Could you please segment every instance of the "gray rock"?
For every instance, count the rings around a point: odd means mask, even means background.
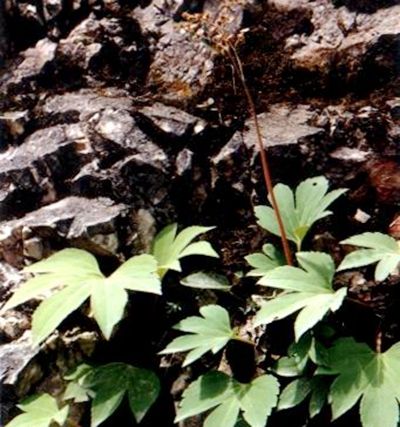
[[[0,136],[0,152],[10,144],[17,144],[25,133],[26,132],[26,128],[30,120],[30,115],[28,109],[23,111],[7,111],[0,114],[0,135],[1,135],[3,128],[4,136],[2,137]]]
[[[0,355],[2,362],[0,366],[0,383],[7,385],[15,385],[19,382],[19,389],[25,389],[25,390],[21,390],[21,395],[27,389],[23,385],[29,382],[31,383],[40,378],[41,374],[40,367],[34,364],[29,367],[29,375],[27,369],[28,366],[39,352],[39,347],[32,347],[31,331],[26,331],[19,339],[11,343],[2,345],[0,347]],[[26,377],[22,382],[20,376],[25,370],[25,376],[30,377],[28,382]]]
[[[208,125],[204,120],[200,119],[172,106],[168,106],[157,102],[149,106],[144,107],[138,110],[139,113],[153,129],[164,137],[173,138],[174,140],[178,139],[189,138],[198,135],[206,129]]]
[[[65,116],[66,114],[77,113],[80,121],[84,121],[93,114],[102,110],[108,107],[129,110],[132,108],[132,101],[127,92],[125,91],[113,88],[108,88],[99,95],[96,91],[85,89],[79,91],[66,93],[62,95],[57,95],[48,97],[40,108],[40,113],[49,116],[56,116],[61,115]]]
[[[54,244],[61,241],[66,246],[74,246],[85,249],[100,255],[116,255],[120,245],[118,228],[127,216],[129,210],[123,205],[114,203],[107,198],[90,199],[75,197],[69,197],[30,213],[20,219],[0,223],[0,256],[10,264],[20,268],[27,256],[31,253],[29,249],[33,241],[41,248],[40,256],[48,256],[51,252]],[[35,250],[32,259],[37,260],[39,251]]]
[[[158,87],[158,96],[167,103],[184,106],[194,102],[213,79],[214,61],[218,54],[218,46],[215,50],[204,40],[208,38],[223,40],[236,37],[241,28],[244,11],[249,5],[253,5],[252,1],[240,2],[205,0],[203,10],[203,18],[192,20],[188,22],[174,22],[173,18],[181,3],[175,0],[171,2],[160,0],[154,0],[146,9],[135,9],[135,17],[143,30],[153,36],[152,45],[153,60],[150,67],[148,79],[149,85]],[[210,34],[206,33],[205,28],[210,30]],[[207,19],[207,23],[202,22],[201,19]]]
[[[309,106],[303,105],[298,105],[292,108],[286,104],[277,104],[272,106],[268,112],[259,114],[258,119],[264,148],[268,150],[275,147],[297,146],[300,142],[318,135],[324,132],[320,127],[313,126],[308,123],[315,117],[315,113]],[[234,134],[232,138],[213,159],[213,164],[218,165],[224,162],[229,158],[236,153],[241,157],[241,152],[246,153],[250,161],[250,165],[254,164],[254,160],[258,156],[259,148],[254,120],[250,119],[246,122],[244,131],[239,131]]]
[[[49,203],[56,200],[58,192],[58,183],[77,172],[85,156],[82,146],[79,142],[84,137],[80,125],[73,125],[61,125],[37,131],[28,137],[21,146],[11,147],[0,155],[0,191],[2,195],[2,205],[0,211],[0,219],[7,219],[19,213],[36,207],[40,203]]]
[[[54,60],[57,44],[47,39],[42,39],[33,47],[28,49],[21,54],[23,60],[11,74],[11,76],[6,80],[4,84],[7,90],[14,90],[21,89],[29,84],[35,83],[38,78],[43,74],[46,66],[47,65]]]
[[[345,6],[337,7],[329,0],[297,0],[293,1],[281,0],[272,0],[271,4],[286,13],[298,9],[309,10],[311,14],[312,33],[290,36],[286,41],[286,47],[291,56],[294,68],[293,75],[302,71],[314,76],[310,81],[315,89],[321,90],[321,85],[325,86],[331,84],[331,76],[336,75],[336,85],[359,84],[366,85],[364,80],[368,73],[373,73],[375,82],[368,82],[371,87],[397,77],[396,58],[394,53],[397,49],[400,30],[400,5],[378,9],[373,13],[360,13]],[[293,37],[297,38],[296,44],[292,42]],[[352,86],[356,92],[359,88]]]
[[[98,19],[92,14],[72,30],[67,37],[61,40],[57,46],[56,59],[54,66],[54,76],[65,82],[70,82],[75,86],[82,84],[93,87],[103,86],[105,82],[114,86],[120,79],[125,84],[131,83],[142,84],[147,71],[148,53],[136,22],[127,16],[123,18],[106,18]],[[75,81],[70,78],[73,74]]]

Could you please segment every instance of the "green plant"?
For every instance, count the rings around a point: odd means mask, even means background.
[[[268,417],[274,407],[276,406],[279,387],[278,381],[272,375],[263,375],[257,378],[250,383],[246,384],[239,383],[227,375],[221,372],[209,372],[199,378],[186,389],[178,409],[175,421],[177,422],[212,409],[214,410],[207,416],[204,423],[204,427],[234,427],[241,411],[245,421],[252,427],[264,427]]]
[[[184,319],[173,327],[180,331],[188,333],[188,335],[179,337],[173,340],[160,354],[167,354],[190,351],[186,357],[183,366],[187,366],[195,361],[208,351],[212,351],[214,354],[219,352],[229,341],[235,337],[234,330],[231,329],[230,321],[228,312],[222,307],[217,305],[210,305],[201,307],[200,313],[203,317],[194,316]]]
[[[331,214],[331,211],[326,210],[335,200],[348,190],[340,189],[328,192],[328,182],[326,178],[322,177],[316,177],[310,178],[300,183],[294,192],[287,186],[283,184],[277,184],[274,188],[275,195],[277,202],[281,209],[282,220],[289,240],[294,241],[299,252],[304,238],[314,223],[319,220]],[[256,206],[255,212],[259,225],[273,234],[280,236],[280,230],[273,208],[268,206]]]
[[[322,372],[337,375],[329,390],[329,398],[332,408],[332,417],[336,419],[353,407],[360,399],[360,416],[363,427],[397,427],[399,419],[400,387],[400,343],[397,343],[384,353],[372,351],[366,344],[358,343],[351,338],[341,338],[335,342],[328,352],[328,358],[327,369]]]
[[[109,339],[117,323],[122,319],[128,299],[128,291],[137,291],[162,295],[161,281],[169,269],[180,271],[179,259],[192,255],[219,256],[207,241],[191,242],[197,237],[214,227],[189,227],[183,230],[177,235],[177,224],[166,227],[156,236],[153,247],[153,255],[143,254],[130,258],[108,277],[103,275],[94,256],[83,250],[70,248],[62,250],[39,262],[25,268],[24,272],[35,275],[23,284],[4,305],[1,311],[9,310],[30,300],[50,293],[50,296],[40,303],[32,318],[33,345],[39,344],[49,336],[67,316],[77,309],[89,298],[91,312],[105,338]],[[71,381],[64,394],[64,400],[72,400],[76,402],[91,400],[91,427],[97,427],[115,411],[126,394],[128,396],[129,404],[136,421],[140,422],[159,394],[160,385],[157,376],[151,371],[120,363],[112,363],[93,368],[87,365],[82,365],[66,378]],[[63,425],[68,413],[68,405],[59,410],[54,398],[48,395],[43,395],[38,397],[33,397],[19,406],[25,413],[20,415],[10,422],[6,427],[20,427],[24,426],[47,427],[53,422]]]
[[[289,266],[278,267],[269,271],[259,280],[258,284],[285,291],[270,301],[265,303],[257,314],[255,320],[255,325],[267,324],[273,321],[281,319],[301,310],[295,322],[295,336],[297,341],[307,331],[320,321],[329,311],[334,312],[340,307],[347,292],[347,288],[341,288],[336,291],[332,288],[332,282],[335,271],[335,267],[332,258],[325,253],[313,252],[298,252],[297,259],[301,268]]]
[[[43,301],[35,311],[32,318],[32,331],[34,339],[34,344],[38,344],[47,338],[59,325],[65,318],[79,307],[89,298],[92,313],[106,339],[110,339],[114,326],[122,319],[128,298],[127,290],[161,294],[161,285],[160,280],[156,273],[157,269],[157,263],[153,256],[147,255],[135,256],[128,260],[112,274],[108,278],[103,275],[94,256],[85,251],[77,249],[65,249],[44,260],[27,267],[25,271],[36,275],[17,290],[3,308],[3,312],[31,299],[44,294],[49,291],[53,291],[53,295]]]
[[[215,227],[208,227],[194,226],[188,227],[177,234],[177,224],[171,224],[163,229],[156,237],[153,244],[152,253],[157,261],[158,265],[158,271],[161,278],[165,275],[168,270],[181,271],[179,259],[193,255],[203,255],[213,257],[219,256],[208,242],[203,241],[192,243],[193,240],[200,235],[214,228]]]
[[[16,406],[23,411],[23,413],[15,417],[11,422],[7,424],[7,427],[25,427],[29,426],[40,427],[49,427],[54,425],[54,423],[59,426],[63,426],[68,415],[69,407],[66,406],[59,408],[57,400],[48,394],[32,395]]]
[[[156,375],[151,371],[139,368],[123,363],[112,363],[96,367],[91,367],[87,365],[80,365],[75,370],[64,378],[71,381],[64,394],[64,400],[72,400],[75,402],[83,402],[91,399],[91,427],[97,427],[113,414],[120,404],[125,396],[127,396],[130,408],[137,423],[141,421],[157,398],[160,391],[160,382]]]
[[[375,271],[375,281],[384,281],[389,275],[395,271],[400,262],[400,245],[395,239],[382,233],[374,232],[376,233],[367,232],[347,239],[341,242],[343,244],[356,246],[364,248],[354,251],[347,255],[339,266],[338,270],[350,269],[368,265],[378,262]]]
[[[281,209],[281,218],[289,239],[297,244],[296,265],[271,244],[264,244],[261,251],[246,256],[246,260],[252,268],[246,276],[258,278],[258,285],[273,291],[256,312],[251,325],[249,319],[253,309],[247,305],[244,311],[247,321],[245,335],[261,325],[268,334],[268,324],[295,314],[293,341],[286,356],[281,357],[273,366],[258,368],[247,381],[240,382],[232,365],[232,374],[228,375],[231,360],[227,348],[239,340],[250,344],[253,352],[257,345],[255,338],[243,338],[243,332],[226,308],[217,304],[207,304],[200,307],[200,315],[183,318],[174,328],[184,334],[173,339],[159,354],[187,352],[182,367],[200,362],[203,355],[210,352],[216,357],[213,366],[224,366],[224,372],[212,369],[195,379],[184,391],[176,413],[176,423],[205,412],[204,427],[265,427],[268,418],[274,408],[279,411],[308,403],[309,418],[315,417],[329,404],[332,408],[332,418],[337,419],[360,402],[360,417],[363,427],[396,427],[399,420],[400,385],[400,343],[396,343],[385,352],[381,352],[382,333],[378,329],[375,351],[351,338],[337,337],[335,330],[330,327],[330,321],[348,297],[347,286],[337,287],[335,272],[377,263],[375,278],[379,282],[396,273],[400,259],[399,243],[392,237],[379,233],[363,233],[340,242],[361,248],[350,252],[336,269],[332,256],[324,252],[300,251],[307,233],[315,222],[331,214],[326,208],[347,190],[328,191],[328,181],[321,176],[301,182],[295,192],[281,183],[274,187],[276,199]],[[132,257],[108,277],[104,277],[94,257],[85,251],[67,249],[25,269],[35,275],[20,288],[3,307],[3,311],[50,292],[50,297],[41,303],[33,315],[32,330],[36,344],[43,341],[69,314],[90,298],[91,312],[105,338],[110,339],[113,330],[123,315],[128,296],[127,291],[138,291],[162,295],[161,282],[169,270],[181,272],[180,259],[192,255],[219,256],[207,241],[192,241],[213,227],[189,227],[178,233],[175,223],[163,229],[155,238],[151,253]],[[64,394],[64,401],[91,402],[91,427],[97,427],[110,417],[126,396],[135,421],[139,424],[159,395],[160,381],[154,372],[122,363],[110,363],[95,367],[83,364],[66,378],[69,382]],[[39,427],[47,427],[53,423],[64,424],[69,407],[59,408],[54,398],[44,395],[20,406],[24,412],[9,423],[6,427],[22,427],[35,421]],[[225,276],[201,271],[179,279],[182,285],[195,291],[235,298],[235,292]],[[256,207],[258,223],[273,234],[280,234],[279,217],[270,206]],[[35,400],[45,399],[48,410],[42,412]],[[277,377],[285,378],[286,384],[280,393]]]
[[[280,266],[285,265],[285,260],[281,252],[275,248],[272,244],[268,243],[262,246],[262,252],[256,253],[251,254],[245,257],[245,259],[251,267],[255,268],[246,275],[255,277],[259,276],[263,276],[269,271],[275,268]]]

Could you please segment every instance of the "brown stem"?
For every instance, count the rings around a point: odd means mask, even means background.
[[[279,207],[275,197],[267,154],[263,144],[261,132],[254,102],[247,84],[240,58],[239,57],[234,46],[230,45],[228,51],[228,55],[239,77],[245,93],[249,107],[250,113],[254,122],[259,149],[262,169],[265,183],[278,224],[282,245],[286,261],[288,265],[293,265],[292,255],[286,233]]]
[[[378,354],[381,353],[382,341],[382,333],[383,332],[379,331],[376,337],[376,351]]]

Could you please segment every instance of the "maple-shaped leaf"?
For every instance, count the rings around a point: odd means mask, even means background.
[[[360,401],[359,408],[362,427],[397,427],[399,418],[400,388],[400,343],[397,343],[384,353],[377,353],[365,344],[356,342],[351,338],[338,339],[329,352],[329,368],[332,374],[338,375],[331,385],[329,393],[329,400],[332,406],[333,419],[337,419]]]
[[[344,258],[338,269],[338,270],[344,270],[368,265],[378,263],[375,270],[375,281],[384,281],[389,275],[395,271],[400,262],[400,245],[395,239],[388,235],[377,232],[367,232],[359,235],[356,235],[341,242],[341,244],[353,245],[364,248],[353,251]]]
[[[273,369],[277,375],[285,377],[296,377],[304,374],[310,362],[316,365],[321,365],[325,363],[327,349],[309,332],[301,336],[297,342],[293,342],[289,347],[287,356],[280,358],[276,363]]]
[[[318,220],[331,214],[332,212],[326,209],[341,195],[348,190],[340,189],[328,192],[328,183],[327,178],[321,177],[310,178],[300,183],[294,193],[287,185],[281,184],[277,184],[274,188],[274,194],[279,208],[283,223],[288,239],[296,243],[298,251],[300,250],[303,239],[313,224]],[[268,231],[280,237],[280,230],[273,207],[268,206],[256,206],[255,213],[259,225]]]
[[[192,242],[196,237],[213,229],[214,227],[191,226],[184,229],[177,234],[177,224],[172,224],[165,227],[155,238],[153,245],[152,252],[158,263],[158,270],[160,277],[164,276],[168,270],[181,271],[179,259],[192,255],[200,255],[212,257],[218,257],[218,255],[212,247],[210,243],[205,241]]]
[[[294,325],[296,341],[307,331],[317,324],[329,311],[334,312],[340,307],[347,292],[347,288],[341,288],[336,291],[332,288],[332,284],[335,268],[333,260],[328,254],[317,252],[299,252],[296,256],[301,268],[290,266],[278,267],[268,272],[259,280],[258,284],[285,291],[263,305],[256,315],[255,320],[255,325],[268,324],[276,320],[282,319],[300,310]]]
[[[269,271],[277,267],[285,265],[285,260],[283,254],[278,250],[271,244],[265,244],[262,248],[262,253],[254,253],[249,255],[244,258],[253,269],[246,276],[263,276]]]
[[[194,382],[184,391],[182,400],[179,405],[175,422],[179,422],[185,419],[213,409],[204,422],[203,427],[234,427],[240,413],[249,426],[254,427],[265,427],[269,415],[277,403],[277,397],[279,390],[279,385],[277,380],[271,375],[263,375],[246,384],[240,383],[223,373],[213,371],[202,376]]]
[[[305,377],[296,379],[289,383],[282,391],[279,398],[278,410],[280,410],[292,408],[300,404],[308,398],[309,398],[309,414],[311,419],[320,412],[327,401],[329,388],[329,384],[324,377],[319,376],[315,376],[310,378]]]
[[[188,334],[175,339],[163,350],[158,354],[166,354],[189,351],[182,366],[186,366],[192,363],[208,351],[212,351],[215,354],[223,348],[235,335],[230,324],[229,314],[223,307],[216,305],[208,305],[200,308],[200,313],[202,317],[198,316],[192,316],[184,319],[173,328]]]
[[[93,397],[93,394],[84,384],[85,375],[86,376],[95,368],[90,365],[84,364],[84,363],[77,366],[64,377],[64,378],[68,383],[63,395],[63,401],[73,400],[76,404],[77,403],[85,402],[89,400]]]
[[[137,291],[161,294],[161,284],[157,272],[157,263],[152,255],[141,255],[133,257],[120,266],[117,270],[108,277],[103,275],[94,256],[84,250],[69,248],[59,252],[26,268],[25,271],[36,274],[18,289],[1,310],[8,310],[33,298],[45,295],[52,290],[52,295],[44,300],[35,311],[32,318],[32,331],[34,344],[39,344],[51,334],[67,316],[77,309],[90,297],[93,315],[106,339],[110,338],[114,327],[122,318],[128,298],[127,290]]]
[[[97,367],[91,367],[87,365],[81,365],[71,375],[64,377],[71,380],[64,395],[64,399],[71,399],[76,402],[85,401],[81,398],[86,394],[86,397],[92,399],[91,406],[91,427],[97,427],[113,414],[123,400],[125,396],[127,396],[130,408],[137,423],[141,421],[157,398],[160,391],[160,382],[156,375],[151,371],[139,368],[123,363],[111,363]]]
[[[5,427],[49,427],[54,425],[55,422],[57,426],[63,426],[68,416],[69,406],[64,406],[63,408],[59,408],[56,399],[48,394],[42,394],[33,396],[26,399],[20,404],[16,406],[24,412],[17,416],[8,423]]]

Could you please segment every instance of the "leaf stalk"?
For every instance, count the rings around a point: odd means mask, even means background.
[[[235,47],[231,44],[229,44],[229,49],[227,49],[227,53],[237,74],[238,75],[245,93],[249,108],[250,113],[255,126],[256,134],[260,153],[260,157],[264,180],[278,224],[283,249],[286,261],[288,265],[293,265],[293,259],[282,218],[279,207],[275,197],[267,154],[263,144],[261,132],[257,115],[254,101],[246,81],[241,61]]]

